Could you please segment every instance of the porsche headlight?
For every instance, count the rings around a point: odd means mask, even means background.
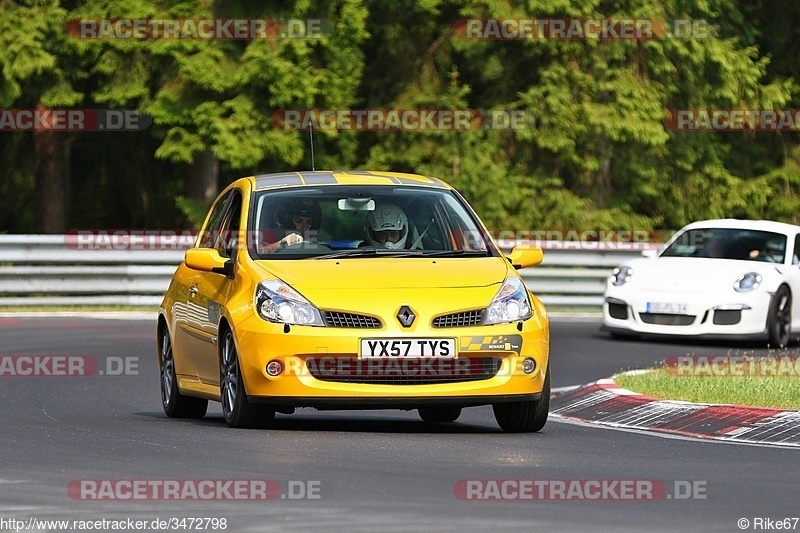
[[[485,311],[484,325],[503,323],[524,320],[532,316],[532,306],[526,289],[523,283],[517,277],[510,277],[505,280],[502,286]]]
[[[738,278],[734,283],[734,289],[738,292],[748,292],[758,288],[762,281],[762,276],[755,272],[749,272]]]
[[[611,277],[611,281],[612,285],[617,286],[622,286],[630,281],[634,272],[633,269],[627,266],[623,266],[614,269]]]
[[[293,288],[279,280],[269,280],[258,284],[255,297],[257,311],[261,317],[272,322],[287,324],[319,326],[325,326],[319,310]]]

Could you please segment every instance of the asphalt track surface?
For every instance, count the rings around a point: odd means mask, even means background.
[[[138,375],[75,377],[0,377],[0,530],[4,530],[2,519],[56,519],[63,520],[132,519],[149,521],[174,517],[225,518],[228,531],[741,531],[736,522],[748,518],[750,527],[800,515],[798,452],[794,450],[669,438],[568,423],[552,418],[539,434],[511,435],[500,432],[488,407],[466,409],[456,424],[424,424],[414,412],[387,411],[337,412],[303,409],[291,416],[279,415],[275,428],[266,430],[231,430],[224,423],[218,403],[211,403],[207,417],[198,421],[168,419],[161,410],[153,322],[86,318],[0,318],[0,355],[84,355],[98,359],[101,370],[108,358],[138,358]],[[669,355],[761,352],[757,345],[737,344],[614,341],[601,332],[596,319],[554,319],[551,326],[553,387],[586,383],[623,369],[644,367]],[[265,479],[276,481],[283,496],[289,496],[289,483],[319,482],[318,499],[255,501],[88,501],[71,497],[67,488],[73,480]],[[654,480],[675,497],[653,501],[625,500],[474,501],[456,498],[453,487],[461,480]],[[704,498],[678,499],[674,481],[695,483]]]

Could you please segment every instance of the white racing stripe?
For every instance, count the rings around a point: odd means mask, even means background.
[[[581,387],[583,385],[575,385],[571,386],[567,386],[557,387],[551,388],[551,394],[560,394],[572,391],[577,389]]]
[[[797,445],[789,444],[752,442],[727,439],[694,437],[668,433],[657,432],[644,429],[639,429],[607,424],[598,424],[574,419],[550,412],[549,419],[555,422],[568,424],[585,427],[597,428],[614,431],[618,431],[642,435],[642,434],[664,439],[680,440],[713,444],[717,444],[740,445],[762,447],[775,449],[776,448],[797,447]]]

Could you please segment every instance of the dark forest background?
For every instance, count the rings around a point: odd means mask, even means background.
[[[0,108],[137,109],[152,117],[153,125],[138,132],[0,132],[0,233],[59,233],[78,228],[187,228],[221,188],[242,175],[311,168],[307,133],[273,129],[270,116],[278,109],[472,109],[523,110],[535,123],[523,131],[416,132],[322,131],[315,133],[316,168],[394,170],[432,175],[450,182],[467,197],[491,229],[563,229],[676,228],[692,220],[715,217],[767,218],[800,223],[800,137],[794,132],[673,132],[663,126],[667,109],[800,109],[800,2],[793,0],[547,0],[530,1],[414,0],[191,1],[107,0],[68,2],[0,0]],[[69,20],[119,18],[325,18],[332,32],[319,39],[199,40],[80,40],[67,33]],[[713,26],[710,38],[636,40],[465,40],[454,32],[455,20],[471,18],[600,18],[703,19]]]

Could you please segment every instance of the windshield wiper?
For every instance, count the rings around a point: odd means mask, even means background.
[[[342,250],[329,254],[322,255],[311,258],[314,259],[329,259],[349,257],[379,256],[394,257],[418,256],[423,255],[421,250],[396,250],[367,248],[360,248],[356,249],[350,249]]]
[[[484,251],[478,250],[439,250],[441,251],[436,251],[424,253],[424,257],[441,256],[448,256],[452,257],[461,256],[466,256],[485,257],[489,256],[488,250]]]
[[[489,256],[489,251],[471,250],[447,250],[427,251],[418,249],[414,250],[401,249],[395,250],[376,248],[360,248],[341,250],[330,254],[320,255],[310,259],[329,259],[349,257],[381,256],[384,257],[459,257],[463,256],[476,257],[485,257]]]

